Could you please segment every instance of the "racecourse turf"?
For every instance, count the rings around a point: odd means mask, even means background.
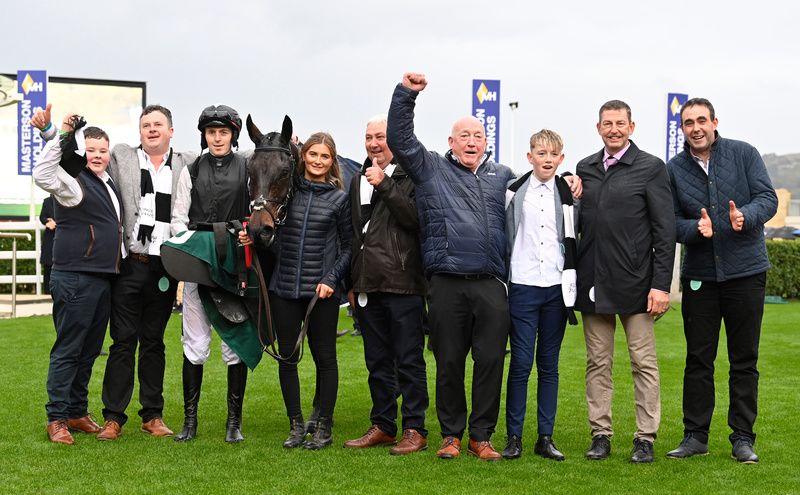
[[[244,409],[243,432],[247,441],[236,445],[224,444],[226,375],[216,335],[205,373],[200,404],[198,437],[190,443],[177,444],[170,438],[156,440],[139,431],[137,390],[128,412],[131,417],[118,441],[105,443],[85,434],[77,434],[74,447],[48,443],[45,432],[46,370],[54,333],[50,317],[0,320],[0,494],[198,494],[313,493],[415,494],[419,493],[646,494],[779,494],[800,493],[800,436],[797,419],[800,409],[800,303],[767,306],[761,339],[759,411],[756,450],[762,461],[756,465],[739,465],[730,458],[727,423],[727,361],[723,335],[717,362],[717,409],[713,418],[709,456],[680,460],[665,459],[664,454],[682,439],[681,406],[682,374],[685,349],[679,306],[655,325],[662,387],[662,421],[653,465],[633,465],[628,461],[634,428],[632,379],[622,330],[617,331],[615,358],[614,435],[610,460],[587,461],[582,456],[590,441],[584,394],[585,351],[581,327],[568,327],[561,355],[561,384],[554,440],[567,457],[565,462],[546,461],[531,452],[536,437],[534,375],[531,380],[522,459],[488,464],[468,455],[447,462],[434,457],[440,434],[435,412],[435,363],[431,351],[426,351],[431,402],[427,415],[431,446],[427,451],[402,458],[390,456],[386,447],[358,451],[342,449],[342,442],[361,435],[369,426],[370,401],[361,339],[348,335],[338,340],[340,386],[335,416],[334,445],[319,452],[282,449],[281,444],[289,430],[278,383],[276,363],[266,356],[249,378]],[[165,422],[177,431],[182,423],[180,319],[176,313],[166,331]],[[90,386],[90,408],[98,419],[102,408],[100,397],[106,357],[98,358]],[[300,367],[304,409],[308,415],[314,386],[313,364],[308,351]],[[505,442],[504,402],[493,444],[501,450]],[[350,327],[350,320],[343,315],[340,325]]]

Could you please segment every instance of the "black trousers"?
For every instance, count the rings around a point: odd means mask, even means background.
[[[113,342],[109,349],[103,385],[102,398],[104,404],[103,415],[106,420],[115,420],[122,426],[127,420],[126,409],[130,403],[134,386],[134,372],[136,368],[136,351],[138,346],[138,368],[140,413],[143,423],[162,416],[164,402],[163,395],[163,384],[165,365],[164,333],[176,295],[177,282],[166,275],[159,257],[150,256],[147,264],[131,258],[123,260],[120,273],[112,285],[110,333]],[[166,290],[161,290],[158,282],[165,276],[169,284]]]
[[[48,400],[46,407],[48,421],[79,418],[88,414],[88,387],[94,362],[100,352],[108,323],[110,300],[110,275],[53,270],[51,276],[51,287],[53,299],[53,317],[56,334],[56,339],[51,350],[47,381]]]
[[[467,409],[464,385],[466,358],[471,349],[473,359],[472,406],[469,418],[469,436],[477,441],[489,440],[496,427],[499,410],[505,352],[510,324],[507,293],[504,284],[494,278],[475,280],[469,280],[446,275],[434,275],[430,282],[429,316],[432,346],[437,365],[436,378],[436,409],[443,436],[462,437],[467,421]]]
[[[393,436],[397,434],[397,392],[403,397],[402,412],[402,430],[415,429],[427,437],[425,426],[425,413],[429,403],[425,362],[423,357],[424,339],[422,320],[424,301],[422,296],[379,292],[367,294],[367,304],[363,307],[357,304],[354,310],[360,323],[363,339],[365,360],[369,373],[368,382],[373,405],[370,415],[372,424],[378,425],[382,431]]]
[[[319,417],[332,418],[338,391],[338,364],[336,354],[336,338],[339,304],[338,298],[319,299],[309,317],[307,340],[316,368],[317,375],[316,380],[319,403]],[[270,305],[279,345],[279,353],[286,358],[291,354],[300,331],[310,298],[285,299],[270,291]],[[300,396],[300,387],[296,364],[279,362],[279,377],[282,393],[288,417],[294,417],[302,415]]]
[[[732,431],[730,438],[732,442],[739,438],[755,439],[753,428],[757,414],[758,371],[757,362],[765,293],[766,273],[722,282],[703,281],[699,288],[693,289],[690,279],[682,279],[683,288],[682,309],[687,350],[683,395],[683,408],[685,433],[693,433],[702,441],[707,441],[715,403],[714,365],[718,346],[721,320],[725,323],[728,357],[730,365],[728,425]]]

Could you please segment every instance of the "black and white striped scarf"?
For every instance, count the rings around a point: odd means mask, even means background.
[[[159,255],[161,243],[170,238],[172,175],[171,161],[173,157],[171,148],[163,170],[156,174],[156,183],[154,185],[148,165],[148,157],[140,148],[137,154],[139,158],[141,178],[140,182],[141,192],[139,215],[137,226],[139,232],[134,232],[137,240],[146,248],[149,255]]]

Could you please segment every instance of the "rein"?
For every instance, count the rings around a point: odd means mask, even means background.
[[[258,256],[254,256],[254,267],[257,275],[259,286],[259,299],[257,323],[257,334],[263,351],[277,361],[289,364],[297,364],[302,360],[304,352],[303,342],[308,332],[309,317],[319,298],[318,294],[314,295],[307,307],[302,327],[291,353],[285,357],[281,355],[275,345],[276,337],[272,321],[271,309],[267,292],[268,288],[265,281]],[[267,320],[267,337],[269,344],[265,343],[262,337],[262,325],[261,320],[262,308],[266,314]]]

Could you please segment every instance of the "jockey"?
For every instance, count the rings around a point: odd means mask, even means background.
[[[198,129],[201,133],[201,147],[203,151],[208,147],[208,153],[204,153],[191,165],[184,168],[180,176],[172,223],[175,233],[191,229],[198,223],[212,223],[240,220],[249,215],[249,199],[247,185],[246,157],[233,151],[234,146],[238,149],[238,139],[242,125],[242,120],[233,108],[223,105],[205,107],[199,118]],[[185,281],[183,301],[182,340],[184,350],[183,375],[184,405],[185,420],[183,430],[175,437],[176,441],[187,441],[195,438],[197,426],[197,410],[203,373],[203,365],[209,357],[212,326],[201,302],[198,284]],[[228,387],[227,391],[228,413],[225,442],[240,442],[244,440],[240,430],[241,426],[242,407],[247,377],[247,367],[233,350],[222,342],[222,357],[228,368]]]

